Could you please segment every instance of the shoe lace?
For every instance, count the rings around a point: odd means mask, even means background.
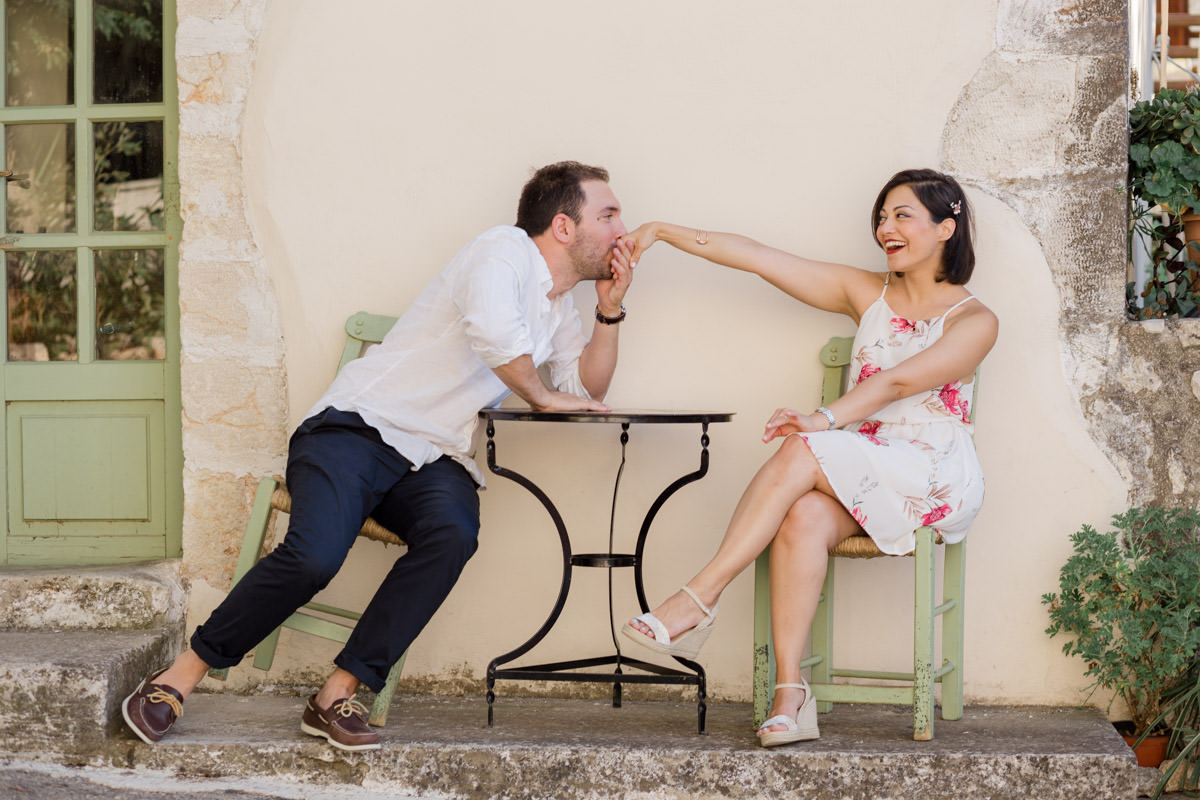
[[[175,696],[164,690],[157,689],[146,696],[146,700],[151,703],[166,703],[172,710],[179,719],[183,714],[182,704]]]
[[[368,712],[365,705],[352,698],[346,698],[335,703],[331,710],[340,716],[345,718],[349,718],[353,716],[366,717]]]

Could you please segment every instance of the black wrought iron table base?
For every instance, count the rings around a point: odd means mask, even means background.
[[[613,613],[612,569],[632,567],[639,605],[643,612],[649,611],[643,584],[643,557],[646,540],[653,520],[666,500],[683,486],[704,477],[708,467],[708,425],[713,422],[725,422],[731,420],[732,413],[659,411],[569,412],[534,412],[529,409],[484,409],[480,416],[486,421],[488,467],[492,472],[522,485],[542,503],[557,528],[562,549],[563,575],[555,606],[541,628],[519,647],[492,660],[487,669],[488,727],[493,725],[496,680],[559,681],[613,683],[613,707],[621,707],[623,684],[695,685],[697,690],[698,731],[704,734],[706,715],[706,674],[700,665],[687,659],[675,658],[683,670],[626,657],[621,653]],[[522,475],[497,464],[493,422],[500,421],[604,423],[620,425],[621,460],[614,487],[608,551],[600,554],[572,554],[570,540],[561,516],[544,491]],[[702,427],[699,469],[677,479],[661,492],[647,512],[638,535],[635,554],[613,553],[613,532],[617,497],[624,464],[630,424],[700,423]],[[615,653],[597,657],[502,669],[504,665],[527,653],[548,634],[564,609],[574,567],[607,568],[610,628]],[[584,671],[606,666],[614,667],[611,671]]]

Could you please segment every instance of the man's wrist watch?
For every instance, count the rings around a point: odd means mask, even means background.
[[[612,317],[608,317],[602,314],[598,304],[596,307],[595,317],[596,321],[602,324],[609,325],[614,325],[619,323],[625,319],[626,315],[626,309],[622,303],[620,307],[620,313],[616,316]]]

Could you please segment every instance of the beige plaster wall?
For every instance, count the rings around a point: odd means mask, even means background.
[[[1081,55],[1042,53],[1045,33],[1096,22],[1070,18],[1052,2],[872,4],[867,26],[860,10],[833,4],[617,1],[600,9],[539,0],[513,5],[280,2],[180,2],[181,82],[211,88],[184,97],[184,365],[186,485],[185,564],[194,588],[189,624],[198,624],[226,588],[250,476],[282,469],[284,438],[324,389],[340,351],[343,319],[358,309],[397,315],[456,250],[489,225],[512,222],[518,190],[532,167],[567,157],[606,165],[630,226],[653,217],[744,234],[813,257],[881,267],[867,223],[876,188],[901,167],[960,165],[977,212],[979,266],[972,287],[1002,318],[1001,340],[984,367],[977,441],[988,479],[988,500],[969,541],[967,701],[1076,703],[1083,671],[1044,636],[1040,593],[1053,589],[1070,533],[1083,522],[1102,523],[1125,503],[1128,487],[1091,438],[1065,371],[1060,319],[1068,303],[1026,210],[997,186],[1018,177],[1031,181],[1069,169],[1064,118],[1076,106]],[[850,322],[800,306],[763,282],[660,247],[643,260],[628,299],[620,368],[608,399],[613,406],[732,409],[735,422],[712,427],[710,476],[679,493],[661,512],[647,555],[648,590],[654,602],[690,576],[714,548],[744,484],[771,450],[757,439],[763,418],[780,404],[809,408],[818,393],[815,353],[826,337],[853,331]],[[482,546],[446,605],[415,644],[406,667],[407,685],[476,691],[488,660],[525,639],[542,621],[557,589],[557,538],[540,508],[521,488],[495,477],[483,497]],[[603,549],[610,491],[619,456],[615,430],[579,429],[501,428],[500,460],[540,483],[559,504],[581,551]],[[839,647],[849,661],[900,669],[910,646],[910,562],[889,560],[845,565],[837,599]],[[632,542],[642,514],[660,488],[696,464],[698,430],[634,428],[618,517],[618,542]],[[703,654],[714,696],[748,698],[752,575],[747,571],[725,593],[719,626]],[[607,635],[603,572],[578,572],[560,628],[532,655],[546,660],[603,652]],[[396,552],[360,543],[328,598],[363,604]],[[286,632],[273,680],[311,680],[326,671],[335,646]],[[628,576],[618,573],[616,617],[635,612]],[[237,46],[207,50],[203,33],[219,31]],[[262,681],[262,674],[243,666],[233,685]],[[580,286],[576,302],[590,309],[595,293]],[[1020,94],[986,87],[1021,80]]]

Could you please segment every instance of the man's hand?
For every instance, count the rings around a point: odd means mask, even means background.
[[[581,411],[606,412],[612,410],[608,406],[600,402],[564,392],[551,391],[536,404],[530,404],[534,411]]]
[[[632,281],[634,268],[636,264],[633,258],[634,250],[634,243],[623,238],[613,245],[610,263],[612,270],[612,278],[595,281],[598,303],[601,313],[607,316],[617,316],[626,293]]]

